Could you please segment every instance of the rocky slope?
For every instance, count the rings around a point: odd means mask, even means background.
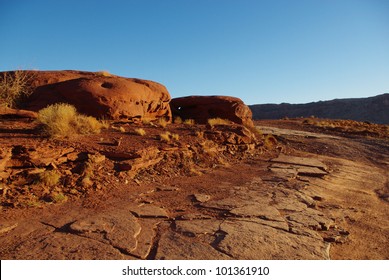
[[[346,119],[360,121],[367,121],[380,124],[389,124],[389,93],[367,98],[339,99],[328,101],[315,102],[304,104],[290,104],[286,103],[278,104],[271,104],[253,105],[249,106],[252,111],[254,119],[280,119],[286,117],[292,118],[299,117],[306,117],[315,116],[320,118],[339,119]]]

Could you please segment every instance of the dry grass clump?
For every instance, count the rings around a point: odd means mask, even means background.
[[[69,104],[58,103],[58,104],[51,105],[43,109],[38,112],[38,122],[44,125],[44,130],[50,137],[57,138],[66,138],[70,137],[74,135],[85,134],[83,135],[92,134],[98,134],[103,126],[103,124],[93,117],[82,115],[77,113],[75,107]]]
[[[179,139],[179,135],[174,133],[172,135],[171,133],[171,138],[176,141],[180,140]]]
[[[59,203],[64,202],[68,199],[67,198],[64,194],[60,192],[61,193],[57,193],[53,195],[52,196],[52,201],[55,203]]]
[[[141,120],[142,124],[147,125],[153,124],[152,123],[152,119],[148,118],[142,118]]]
[[[195,123],[196,122],[192,119],[185,119],[183,123],[186,125],[194,125]]]
[[[135,134],[142,136],[146,135],[146,131],[142,128],[136,128],[138,129],[134,129]]]
[[[108,72],[110,71],[103,70],[101,71],[95,72],[97,75],[107,77],[111,77],[114,76],[110,73]]]
[[[273,135],[269,134],[264,137],[264,146],[267,148],[271,149],[277,146],[278,142],[276,138]]]
[[[126,132],[126,129],[125,128],[121,126],[117,127],[115,126],[111,126],[112,128],[113,129],[121,132],[124,133]]]
[[[212,119],[208,119],[208,124],[212,127],[216,125],[228,125],[232,123],[228,120],[220,118],[210,118]]]
[[[32,74],[26,71],[17,70],[12,73],[8,72],[4,72],[0,77],[0,103],[2,103],[6,106],[11,108],[15,108],[21,101],[32,93],[32,88],[31,90],[30,84],[33,78]]]
[[[159,118],[157,122],[157,125],[163,128],[164,128],[168,125],[168,121],[164,118]]]
[[[174,118],[174,123],[177,124],[182,124],[183,122],[182,118],[178,116]]]
[[[53,170],[47,170],[49,171],[45,171],[39,174],[39,182],[45,185],[46,186],[51,187],[56,185],[59,183],[61,176],[57,171]]]
[[[159,136],[160,140],[166,142],[170,142],[171,138],[169,137],[171,137],[171,133],[167,131],[168,132],[161,133]]]
[[[174,133],[172,133],[168,131],[165,132],[160,134],[159,137],[160,140],[168,143],[172,140],[178,141],[179,139],[179,135]]]

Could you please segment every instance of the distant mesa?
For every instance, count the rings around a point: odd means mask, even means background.
[[[248,106],[252,109],[254,119],[280,119],[286,117],[294,118],[299,117],[307,117],[314,116],[319,118],[340,119],[345,119],[359,121],[366,121],[379,124],[389,124],[389,93],[381,95],[365,98],[338,99],[327,101],[314,102],[305,104],[290,104],[286,103],[278,104],[268,104],[254,105]]]
[[[75,71],[70,70],[66,71],[29,71],[33,77],[32,88],[33,86],[33,92],[21,109],[36,111],[55,103],[68,103],[74,105],[79,112],[88,115],[100,118],[105,118],[119,120],[129,120],[146,118],[151,120],[163,117],[169,120],[171,119],[171,113],[169,103],[171,99],[170,95],[165,86],[152,81],[130,78],[126,78],[108,74],[105,72],[95,72]]]
[[[216,118],[226,119],[235,123],[247,126],[253,126],[252,113],[249,107],[243,103],[242,99],[226,96],[187,96],[189,97],[174,98],[171,102],[171,109],[174,116],[178,116],[184,119],[194,119],[196,123],[207,123],[207,119]]]

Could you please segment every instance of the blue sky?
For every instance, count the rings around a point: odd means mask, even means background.
[[[93,71],[106,70],[117,75],[154,80],[165,85],[173,97],[192,95],[229,95],[238,97],[248,104],[273,103],[301,103],[338,98],[365,97],[389,92],[389,1],[385,0],[289,0],[126,0],[95,1],[85,0],[42,1],[36,0],[0,0],[0,71],[19,69],[55,70],[70,69]]]

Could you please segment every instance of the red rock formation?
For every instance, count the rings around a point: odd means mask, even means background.
[[[51,104],[62,102],[74,105],[79,112],[88,115],[100,118],[100,117],[129,120],[146,118],[151,120],[163,117],[169,120],[171,119],[171,114],[169,105],[170,95],[165,87],[158,83],[150,81],[116,76],[104,73],[100,73],[75,71],[31,71],[34,78],[32,84],[34,89],[32,94],[23,107],[23,109],[37,111]]]
[[[227,119],[233,122],[249,126],[253,126],[251,110],[239,98],[224,96],[189,96],[185,97],[172,99],[170,106],[174,116],[178,116],[184,119],[194,119],[196,123],[207,123],[207,120],[211,118],[218,118]]]

